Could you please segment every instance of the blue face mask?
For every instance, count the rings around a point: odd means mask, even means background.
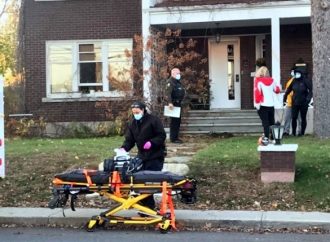
[[[179,74],[178,73],[175,77],[175,79],[180,80],[181,79],[181,75]]]
[[[139,114],[133,114],[135,120],[140,120],[143,116],[143,114],[141,113],[137,113]]]

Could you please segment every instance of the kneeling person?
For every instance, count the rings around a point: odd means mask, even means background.
[[[138,157],[143,160],[143,165],[142,170],[161,171],[163,167],[165,155],[165,146],[166,134],[163,125],[161,121],[158,117],[148,113],[146,109],[146,105],[142,102],[136,100],[131,106],[133,117],[131,121],[129,122],[127,131],[125,135],[125,140],[121,148],[125,149],[125,151],[130,151],[136,144],[138,151]],[[151,196],[143,200],[143,204],[148,207],[154,209],[156,204]]]

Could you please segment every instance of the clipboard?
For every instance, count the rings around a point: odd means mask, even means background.
[[[170,106],[164,106],[164,116],[172,117],[176,118],[180,118],[181,110],[181,108],[179,107],[175,107],[175,105],[171,111],[169,107]]]

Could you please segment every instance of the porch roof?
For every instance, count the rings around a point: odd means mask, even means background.
[[[251,20],[240,20],[212,22],[197,22],[185,23],[163,24],[152,25],[154,26],[163,27],[167,27],[171,29],[192,30],[218,29],[239,29],[252,27],[269,27],[270,29],[271,23],[271,19],[253,19]],[[286,18],[280,19],[280,25],[286,25],[307,24],[311,24],[310,17],[299,17],[295,18]],[[258,30],[256,29],[251,33],[259,33],[254,31]],[[265,31],[269,33],[269,30]],[[262,28],[260,29],[266,29]]]
[[[279,18],[281,24],[301,24],[310,22],[311,10],[310,0],[298,0],[294,1],[276,1],[264,3],[248,4],[226,4],[190,6],[170,7],[157,7],[145,9],[143,10],[149,12],[149,21],[150,25],[156,25],[160,26],[165,25],[169,27],[187,29],[192,29],[215,28],[220,25],[221,28],[232,27],[263,26],[269,26],[271,18]],[[209,26],[211,22],[214,26]]]

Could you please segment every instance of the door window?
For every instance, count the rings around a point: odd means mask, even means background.
[[[227,69],[228,77],[227,75],[228,93],[228,99],[231,100],[235,100],[235,92],[234,73],[235,73],[234,66],[234,45],[230,44],[231,45],[227,45]]]

